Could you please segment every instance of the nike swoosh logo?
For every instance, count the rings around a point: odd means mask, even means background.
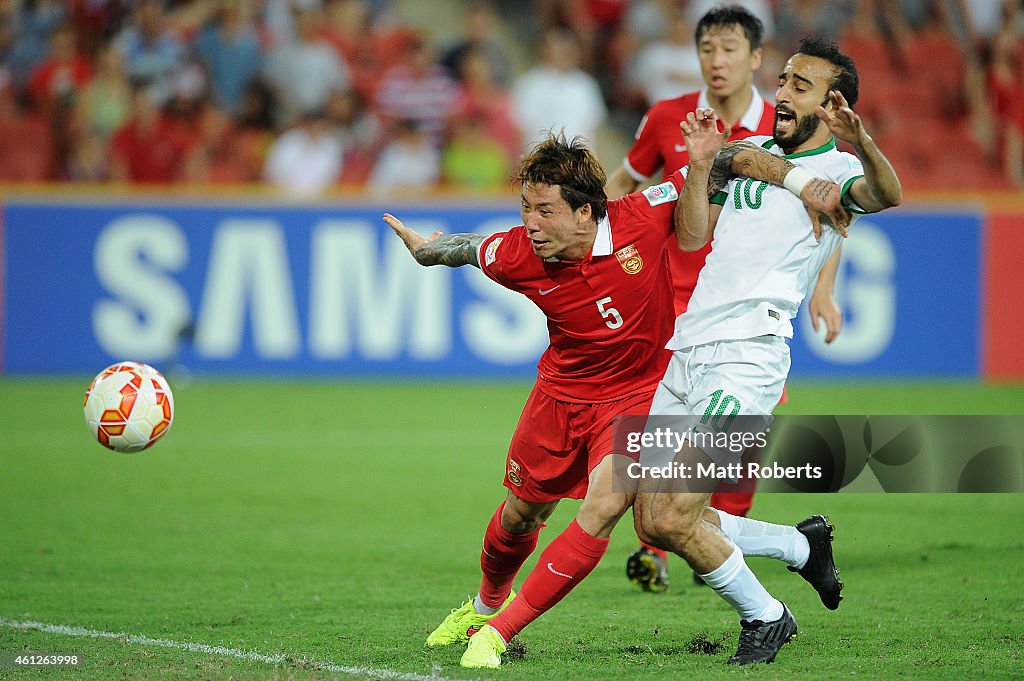
[[[686,145],[681,145],[677,144],[674,146],[674,150],[678,153],[681,153],[687,150],[687,149]]]
[[[559,288],[560,286],[561,285],[556,285],[556,286],[546,290],[539,290],[539,295],[544,296]]]
[[[558,571],[554,569],[552,561],[547,564],[547,569],[554,574],[571,580],[573,576]]]

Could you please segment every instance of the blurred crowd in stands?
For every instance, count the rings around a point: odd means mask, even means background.
[[[247,183],[269,184],[296,196],[311,196],[346,185],[380,197],[400,187],[404,193],[449,187],[460,190],[507,190],[512,167],[522,150],[551,127],[592,139],[607,168],[617,167],[645,110],[655,101],[703,87],[693,34],[697,19],[718,1],[697,0],[0,0],[0,182],[43,182],[217,185]],[[859,112],[909,189],[1003,189],[1024,187],[1024,0],[741,0],[764,21],[768,38],[757,86],[772,101],[779,71],[801,37],[816,32],[838,42],[856,61],[862,78]]]

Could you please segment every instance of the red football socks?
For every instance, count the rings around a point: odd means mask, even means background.
[[[752,506],[754,494],[753,488],[756,480],[749,480],[745,479],[734,485],[726,484],[719,484],[716,492],[712,494],[709,505],[714,508],[722,510],[734,516],[746,517]]]
[[[597,566],[607,549],[609,539],[599,539],[588,534],[574,520],[542,553],[535,568],[531,571],[517,596],[504,611],[489,622],[507,642],[534,620],[561,600]]]
[[[644,548],[665,560],[667,560],[667,552],[659,548],[650,545],[643,542],[640,542],[641,547]]]
[[[514,579],[523,564],[536,547],[538,541],[539,529],[527,534],[511,534],[501,526],[500,518],[504,507],[504,501],[491,519],[486,529],[480,561],[483,577],[479,592],[480,601],[489,607],[497,609],[502,605],[510,593]]]

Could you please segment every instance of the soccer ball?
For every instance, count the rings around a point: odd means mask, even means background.
[[[110,449],[121,452],[137,452],[152,446],[167,433],[173,420],[173,395],[164,377],[154,367],[138,362],[125,361],[109,366],[97,375],[85,393],[84,408],[86,422],[90,431],[99,443]]]

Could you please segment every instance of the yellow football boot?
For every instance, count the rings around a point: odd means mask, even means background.
[[[465,643],[495,616],[507,607],[515,596],[516,592],[512,591],[499,610],[494,615],[486,615],[478,614],[474,608],[474,598],[471,597],[458,608],[454,609],[432,633],[427,637],[425,645],[431,647],[452,645],[458,643]]]
[[[499,668],[501,664],[501,655],[507,650],[507,645],[495,629],[489,625],[485,625],[469,640],[469,644],[460,661],[461,667],[478,668]]]

